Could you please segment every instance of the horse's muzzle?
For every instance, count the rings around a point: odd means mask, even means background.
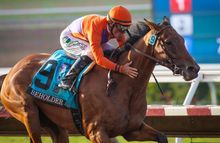
[[[200,69],[201,68],[197,65],[193,66],[188,66],[185,68],[186,69],[182,71],[182,73],[184,80],[189,81],[198,77],[198,73]]]

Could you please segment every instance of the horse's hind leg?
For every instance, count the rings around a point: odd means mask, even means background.
[[[69,143],[68,134],[67,130],[60,127],[55,124],[50,120],[42,113],[40,111],[40,115],[41,127],[51,136],[53,143]]]
[[[67,130],[64,129],[57,126],[56,127],[54,126],[43,126],[43,127],[47,133],[51,136],[53,143],[69,143],[68,134]]]
[[[40,123],[38,115],[38,111],[37,107],[33,105],[32,107],[32,104],[30,108],[27,108],[26,115],[25,117],[24,115],[23,122],[27,130],[29,136],[31,140],[31,143],[42,143],[41,138],[41,130]]]
[[[131,141],[157,141],[159,143],[168,143],[167,138],[165,135],[154,129],[145,123],[143,122],[140,128],[138,129],[140,130],[137,130],[130,132],[124,134],[123,136],[126,140]]]

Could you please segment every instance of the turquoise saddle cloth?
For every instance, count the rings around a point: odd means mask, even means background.
[[[37,72],[34,77],[33,76],[32,82],[27,91],[27,93],[34,97],[43,101],[49,103],[68,108],[73,109],[78,109],[78,100],[77,95],[76,95],[72,92],[68,90],[64,90],[63,88],[58,87],[58,85],[63,77],[66,75],[71,66],[75,61],[75,60],[66,55],[65,51],[63,50],[58,50],[51,55],[51,56],[42,66]],[[81,81],[84,70],[86,70],[87,66],[79,75],[76,84],[74,85],[78,91],[79,88],[80,82]]]

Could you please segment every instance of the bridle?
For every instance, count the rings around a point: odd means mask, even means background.
[[[168,56],[167,57],[169,62],[165,62],[158,59],[153,56],[153,54],[152,55],[148,54],[147,54],[136,48],[132,45],[130,43],[126,43],[126,45],[128,45],[132,50],[141,55],[153,61],[157,64],[170,68],[173,72],[174,75],[178,73],[179,73],[180,69],[173,61],[173,59],[168,53],[165,47],[164,48],[164,44],[162,46],[163,50],[165,51]],[[148,43],[152,48],[154,51],[156,43],[160,41],[157,40],[161,40],[160,42],[164,43],[165,42],[164,41],[160,39],[160,35],[162,31],[166,30],[168,28],[172,28],[172,26],[170,25],[166,25],[168,26],[164,26],[163,28],[151,35],[150,40],[151,41],[153,41],[153,43]],[[155,52],[151,52],[153,53]]]
[[[175,64],[174,63],[171,57],[170,59],[170,54],[169,57],[168,62],[161,61],[153,56],[153,51],[151,55],[149,54],[147,54],[136,48],[128,42],[127,43],[123,43],[127,46],[125,47],[129,46],[128,50],[129,49],[130,49],[139,54],[147,58],[160,65],[170,68],[173,72],[175,74],[181,69]],[[116,82],[113,79],[111,75],[111,69],[108,73],[108,81],[107,88],[106,92],[108,96],[111,95],[111,88],[114,88],[116,86]],[[156,31],[153,37],[154,37],[154,41],[152,42],[155,43],[151,45],[153,50],[155,49],[155,44],[159,41],[157,40],[161,40],[160,37],[160,33],[166,29],[168,28],[172,28],[171,25],[167,25],[158,31]],[[152,73],[155,80],[157,84],[162,95],[164,95],[163,91],[159,84],[159,83],[153,73]],[[163,50],[167,53],[168,53],[166,49],[162,44],[162,46]],[[127,29],[127,33],[132,39],[132,37],[128,30]],[[111,59],[113,55],[115,53],[113,52],[110,57]],[[163,41],[162,41],[163,43],[165,42]],[[127,48],[124,49],[127,50]]]
[[[153,56],[154,51],[156,43],[161,41],[157,41],[160,40],[161,40],[160,37],[161,32],[167,29],[168,28],[172,28],[171,25],[168,25],[164,27],[158,31],[155,32],[155,34],[151,35],[151,37],[149,41],[153,40],[152,41],[151,43],[147,43],[152,47],[153,50],[152,55],[147,54],[136,48],[132,45],[129,43],[125,44],[127,45],[134,51],[139,54],[153,61],[157,64],[170,68],[173,72],[174,75],[178,74],[180,70],[180,68],[174,63],[172,58],[171,57],[168,53],[165,47],[164,48],[164,44],[161,46],[168,56],[167,57],[169,62],[167,62],[161,61]],[[160,85],[159,84],[159,83],[154,74],[152,72],[153,78],[154,78],[159,89],[161,93],[161,95],[165,96],[164,95],[164,93]],[[132,36],[130,35],[132,34],[128,33],[129,36]],[[164,43],[163,39],[161,42]]]

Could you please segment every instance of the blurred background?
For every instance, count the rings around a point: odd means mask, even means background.
[[[92,13],[97,14],[106,15],[109,9],[113,6],[118,5],[122,5],[128,8],[132,12],[134,22],[142,20],[145,18],[153,21],[159,23],[165,15],[169,17],[172,25],[184,38],[188,50],[195,60],[200,64],[208,66],[210,71],[216,68],[219,76],[220,64],[220,0],[137,0],[61,0],[0,0],[0,68],[11,67],[19,60],[25,56],[34,53],[43,53],[41,52],[51,53],[60,47],[59,38],[61,31],[76,18]],[[148,100],[148,104],[158,104],[179,105],[183,104],[186,95],[190,87],[190,83],[159,83],[164,92],[164,96],[160,94],[160,91],[155,83],[150,83],[148,87],[148,95],[145,100]],[[204,82],[200,83],[192,100],[191,104],[199,105],[216,104],[220,104],[220,83],[219,82]],[[0,142],[19,142],[17,138],[14,141],[10,138],[0,137]],[[211,94],[215,94],[217,99],[214,103],[211,98]],[[22,139],[21,142],[29,142],[28,138]],[[75,142],[82,142],[81,138]],[[190,138],[187,142],[193,142]],[[205,143],[210,141],[209,138]]]
[[[18,60],[27,55],[33,53],[47,52],[51,53],[58,48],[60,48],[59,37],[62,30],[75,19],[88,14],[96,14],[107,15],[108,10],[115,5],[124,5],[130,9],[133,15],[133,19],[136,21],[144,18],[149,18],[151,15],[151,4],[149,0],[134,0],[136,1],[130,0],[117,0],[110,1],[92,0],[62,0],[64,1],[56,0],[42,0],[38,1],[34,0],[0,0],[0,67],[4,67],[13,66]]]
[[[214,68],[218,68],[220,61],[220,0],[214,0],[209,1],[205,0],[125,0],[114,0],[110,1],[104,0],[61,0],[38,0],[0,0],[0,67],[11,67],[20,59],[30,54],[44,52],[51,53],[60,47],[59,36],[62,30],[75,19],[84,15],[93,13],[96,14],[106,15],[109,9],[113,6],[118,5],[122,5],[128,8],[132,12],[134,22],[142,20],[145,18],[149,19],[157,23],[159,23],[165,15],[169,17],[172,24],[179,34],[180,34],[184,37],[188,50],[195,60],[201,64],[216,64],[211,67]],[[160,95],[158,88],[154,83],[151,83],[148,88],[148,95],[147,99],[150,104],[182,104],[190,85],[189,83],[173,83],[171,84],[161,83],[165,96]],[[192,104],[211,104],[210,93],[210,86],[206,83],[201,83],[193,99]],[[216,91],[218,102],[220,99],[220,90]],[[215,88],[219,88],[219,83],[214,83]]]

